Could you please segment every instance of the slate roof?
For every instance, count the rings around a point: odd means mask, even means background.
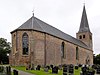
[[[81,20],[80,27],[78,32],[90,32],[90,30],[87,17],[87,16],[85,8],[85,4],[84,6],[82,16]]]
[[[63,32],[52,26],[48,24],[33,16],[32,17],[19,27],[15,30],[10,33],[13,33],[14,31],[21,30],[26,30],[24,29],[30,30],[34,30],[38,31],[52,35],[62,39],[70,42],[76,45],[83,47],[87,49],[89,49],[88,46],[79,40]]]

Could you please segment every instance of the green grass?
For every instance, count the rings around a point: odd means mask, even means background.
[[[58,74],[52,74],[52,71],[50,69],[48,72],[44,72],[44,70],[42,68],[40,71],[36,70],[25,70],[25,67],[21,66],[22,67],[16,66],[18,67],[11,67],[22,71],[23,71],[37,75],[62,75],[63,73],[62,69],[61,71],[60,69]],[[74,69],[74,75],[80,75],[81,68],[80,68],[77,70]]]

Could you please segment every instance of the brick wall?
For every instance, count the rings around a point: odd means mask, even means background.
[[[77,45],[73,44],[69,42],[56,37],[52,36],[48,34],[43,33],[35,31],[19,31],[12,33],[12,51],[10,55],[13,57],[10,57],[10,64],[15,65],[25,65],[27,63],[32,63],[36,65],[41,64],[39,65],[44,65],[46,62],[46,65],[55,64],[53,65],[66,64],[78,64],[76,63],[86,64],[86,59],[89,55],[89,58],[91,58],[90,60],[90,64],[93,64],[93,52],[92,50],[88,50],[84,48],[77,46],[79,47],[79,60],[76,60],[76,49]],[[26,32],[28,34],[29,38],[29,54],[27,55],[23,55],[22,52],[22,37],[23,33],[25,33]],[[65,43],[64,52],[64,58],[61,58],[61,45],[63,41]]]

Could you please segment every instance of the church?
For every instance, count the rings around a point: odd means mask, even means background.
[[[34,15],[19,27],[11,32],[12,40],[12,49],[9,58],[9,63],[10,65],[23,66],[27,64],[42,65],[51,65],[51,64],[55,65],[72,64],[76,65],[77,64],[89,64],[89,65],[93,64],[93,51],[92,38],[92,34],[90,30],[88,21],[86,11],[85,6],[84,4],[81,20],[79,30],[76,34],[76,38],[73,37],[67,34],[52,26],[35,17]]]

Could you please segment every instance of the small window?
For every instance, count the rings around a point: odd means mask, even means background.
[[[79,39],[82,39],[82,36],[80,34]]]
[[[85,38],[85,35],[83,35],[83,38]]]
[[[79,58],[78,47],[76,47],[76,60],[80,59]]]
[[[61,50],[61,57],[64,58],[64,47],[65,43],[63,42],[62,41]]]
[[[92,36],[90,34],[90,38],[92,41]]]

